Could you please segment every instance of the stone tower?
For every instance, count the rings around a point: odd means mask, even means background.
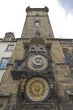
[[[49,9],[47,7],[43,8],[33,8],[27,7],[26,11],[27,13],[25,22],[22,33],[21,37],[24,38],[31,38],[35,36],[36,36],[36,34],[42,37],[48,38],[46,37],[53,38],[54,37],[50,22],[48,15],[48,13]]]
[[[58,39],[54,38],[54,37],[50,22],[48,15],[48,11],[49,11],[47,7],[41,8],[33,8],[27,7],[26,11],[27,13],[25,22],[22,33],[21,38],[17,38],[14,42],[15,42],[15,47],[12,55],[7,64],[7,68],[5,68],[6,70],[2,77],[2,79],[0,85],[0,110],[73,110],[73,40],[69,39]],[[4,39],[1,41],[5,40],[4,43],[8,42],[9,41],[11,43],[10,39],[14,41],[14,36],[11,32],[6,34]],[[12,48],[11,45],[10,48]]]
[[[55,85],[55,80],[54,75],[52,69],[52,65],[51,48],[51,42],[48,43],[46,39],[54,39],[54,37],[50,22],[48,15],[48,13],[49,9],[47,7],[43,8],[33,8],[27,7],[26,10],[27,13],[25,22],[22,33],[21,38],[21,44],[18,42],[19,46],[18,45],[16,46],[20,48],[21,52],[21,54],[23,54],[23,56],[20,60],[20,52],[18,56],[17,54],[16,57],[18,57],[15,63],[16,67],[15,65],[16,70],[12,70],[12,77],[15,81],[16,80],[20,81],[20,83],[18,87],[17,94],[17,109],[22,110],[24,109],[29,110],[34,109],[38,110],[42,109],[41,110],[45,109],[54,110],[58,108],[57,105],[57,93]],[[20,45],[23,45],[23,51],[24,53],[22,53],[22,48],[19,47]],[[16,55],[16,51],[18,51],[17,49],[15,52]],[[19,73],[18,74],[18,75],[15,74]]]

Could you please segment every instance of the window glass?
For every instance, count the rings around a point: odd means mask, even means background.
[[[2,60],[0,64],[0,69],[5,69],[6,68],[8,63],[9,63],[9,58],[2,58]]]
[[[40,47],[40,50],[43,50],[43,47]]]
[[[7,50],[8,52],[12,52],[14,48],[14,45],[8,45]]]
[[[38,28],[39,26],[39,22],[36,22],[36,24],[35,24]]]
[[[35,26],[38,27],[39,27],[40,23],[38,20],[36,21],[35,22]]]
[[[45,47],[44,46],[39,44],[34,44],[36,45],[32,45],[29,49],[29,52],[40,52],[45,53],[46,51]]]

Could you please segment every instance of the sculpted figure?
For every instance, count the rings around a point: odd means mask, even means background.
[[[21,98],[19,99],[23,100],[24,98],[24,92],[26,81],[26,76],[22,75],[18,86],[18,91],[20,92],[20,96]]]

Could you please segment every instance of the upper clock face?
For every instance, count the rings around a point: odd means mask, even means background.
[[[32,70],[37,70],[38,71],[46,69],[48,65],[48,61],[47,60],[44,56],[40,55],[33,55],[29,57],[27,63],[28,68]]]
[[[42,101],[48,96],[49,92],[49,87],[48,83],[45,79],[38,77],[33,77],[35,78],[30,79],[27,84],[26,87],[26,93],[29,99],[33,101],[38,101],[36,102],[41,101]]]

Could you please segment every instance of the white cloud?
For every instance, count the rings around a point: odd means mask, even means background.
[[[55,37],[59,37],[62,36],[62,38],[73,38],[73,30],[72,32],[73,26],[73,16],[70,14],[66,15],[66,14],[63,9],[63,8],[59,6],[61,5],[59,5],[57,0],[1,0],[0,3],[0,38],[3,38],[5,33],[10,31],[14,32],[15,36],[17,37],[21,37],[22,30],[24,23],[26,15],[25,10],[27,6],[34,7],[41,7],[48,6],[50,10],[49,14],[50,18],[50,19],[54,33]]]

